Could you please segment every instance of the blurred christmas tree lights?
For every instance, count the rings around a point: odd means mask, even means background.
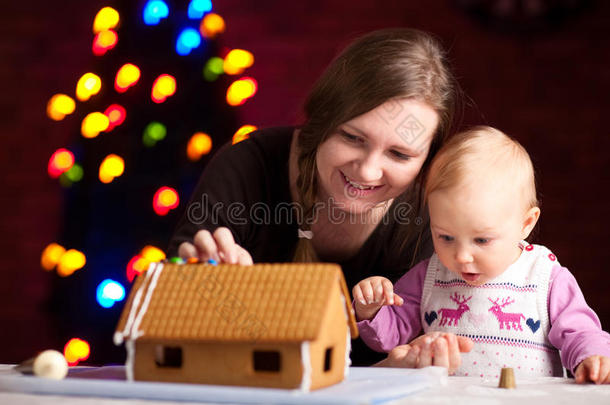
[[[149,0],[139,4],[115,1],[122,6],[102,7],[93,19],[93,34],[88,51],[92,57],[92,66],[77,79],[74,94],[60,89],[47,101],[46,112],[51,121],[74,134],[70,145],[57,145],[47,164],[48,175],[64,187],[66,197],[64,230],[57,243],[50,243],[41,254],[41,267],[50,273],[56,269],[54,305],[61,313],[59,318],[66,354],[76,364],[89,358],[91,341],[100,357],[110,352],[111,339],[101,337],[112,332],[121,307],[115,304],[124,300],[129,284],[155,262],[166,260],[166,254],[158,246],[166,246],[178,218],[182,195],[190,195],[215,146],[246,139],[255,127],[247,124],[236,130],[235,109],[256,95],[258,84],[253,77],[232,78],[226,75],[241,75],[255,63],[253,53],[237,48],[221,52],[215,42],[227,28],[224,19],[213,11],[212,2],[196,0],[172,3],[159,0]],[[85,311],[84,301],[98,303]],[[86,336],[87,341],[70,336]]]

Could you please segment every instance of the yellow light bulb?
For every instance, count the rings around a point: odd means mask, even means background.
[[[115,177],[119,177],[123,174],[125,166],[124,165],[124,160],[119,156],[114,154],[110,154],[104,159],[100,165],[99,172],[99,179],[104,183],[109,183],[113,181]]]
[[[170,76],[162,76],[157,83],[156,87],[159,93],[163,95],[171,95],[175,92],[176,88],[176,82],[174,78]]]
[[[77,338],[73,338],[65,345],[64,350],[64,356],[69,365],[72,366],[76,365],[79,361],[84,360],[88,358],[90,354],[90,348],[89,344],[85,341]]]
[[[47,104],[47,115],[52,119],[57,121],[62,120],[65,116],[73,113],[75,109],[75,101],[70,97],[64,94],[57,94],[53,95]]]
[[[141,273],[147,270],[151,262],[151,261],[143,257],[142,257],[137,260],[136,261],[133,265],[134,270],[135,270]]]
[[[136,66],[129,63],[122,66],[117,73],[116,79],[116,83],[118,87],[125,88],[129,86],[132,85],[139,80],[140,76],[140,69]]]
[[[77,83],[76,94],[77,98],[81,101],[87,101],[91,96],[95,95],[100,92],[101,86],[101,79],[96,75],[92,73],[86,73],[81,77]]]
[[[200,32],[204,38],[213,38],[219,34],[225,31],[225,23],[222,17],[215,13],[209,13],[203,18],[200,27]]]
[[[232,75],[241,74],[246,68],[250,67],[254,63],[254,59],[253,54],[245,50],[239,49],[234,49],[228,53],[224,60],[223,64],[223,68],[226,73]]]
[[[170,206],[176,203],[177,199],[177,197],[175,193],[171,190],[165,190],[160,193],[159,198],[160,203],[164,206]]]
[[[191,161],[195,161],[199,159],[204,155],[209,153],[212,147],[212,141],[211,137],[207,134],[200,132],[193,135],[190,139],[187,145],[187,156]]]
[[[69,170],[72,166],[74,162],[73,155],[68,151],[64,151],[57,154],[54,162],[56,167],[61,170],[65,171]]]
[[[146,246],[142,249],[141,254],[144,258],[150,262],[158,262],[165,259],[166,257],[165,253],[160,249],[156,247],[148,245],[149,246]]]
[[[165,99],[165,94],[160,91],[158,87],[159,86],[154,86],[152,92],[152,98],[155,100]]]
[[[93,138],[98,136],[100,132],[105,131],[109,126],[110,122],[108,116],[100,112],[94,112],[87,115],[83,120],[81,126],[81,132],[84,138]]]
[[[240,127],[233,136],[232,139],[232,143],[233,145],[242,141],[249,138],[249,134],[257,129],[257,127],[252,125],[245,125],[241,127]]]
[[[107,184],[111,183],[114,179],[114,177],[104,173],[100,173],[99,176],[99,178],[102,183]]]
[[[124,170],[124,162],[122,158],[116,155],[112,154],[107,156],[104,161],[106,173],[111,176],[117,176],[122,174]]]
[[[117,34],[113,31],[110,30],[100,31],[99,41],[99,45],[103,47],[108,47],[116,43],[117,39]]]
[[[245,78],[243,79],[237,80],[230,85],[227,91],[226,99],[228,104],[232,106],[237,106],[242,104],[249,98],[253,96],[256,92],[256,83],[253,79],[249,78]]]
[[[170,75],[166,74],[161,74],[155,81],[152,88],[151,97],[155,103],[159,103],[164,102],[167,98],[175,93],[176,89],[176,81],[174,77]]]
[[[94,20],[93,29],[93,33],[96,34],[103,31],[115,28],[118,24],[120,20],[119,13],[114,9],[110,7],[103,7],[97,14]]]
[[[74,249],[70,249],[63,254],[60,258],[57,266],[57,270],[59,275],[64,277],[70,275],[75,271],[81,269],[86,263],[86,259],[85,255],[81,252]]]
[[[51,243],[44,249],[41,258],[41,265],[45,270],[49,271],[53,270],[58,263],[62,255],[66,252],[65,248],[60,245],[56,243]]]

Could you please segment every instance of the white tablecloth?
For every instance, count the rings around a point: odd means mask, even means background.
[[[422,404],[482,405],[508,404],[513,405],[555,405],[559,404],[572,405],[588,405],[599,404],[610,405],[610,385],[576,384],[573,379],[550,377],[535,378],[527,380],[517,380],[517,389],[497,389],[498,381],[483,380],[475,377],[449,377],[447,385],[436,389],[432,388],[397,403]]]
[[[497,388],[498,381],[484,380],[473,377],[446,377],[440,368],[430,368],[422,370],[374,369],[371,379],[382,378],[385,385],[391,385],[396,377],[406,378],[409,383],[417,380],[419,385],[409,395],[391,402],[397,404],[440,404],[491,405],[500,404],[523,405],[549,405],[553,404],[586,405],[602,404],[610,405],[610,385],[575,384],[573,379],[555,378],[539,378],[517,381],[517,388],[510,390]],[[63,405],[90,404],[124,405],[183,404],[190,402],[163,401],[133,398],[104,398],[105,392],[99,395],[91,396],[80,393],[79,396],[58,394],[31,394],[31,386],[40,382],[32,377],[21,376],[8,365],[0,365],[0,404],[28,405],[33,404],[59,404]],[[81,374],[84,379],[70,378],[68,382],[78,381],[80,387],[86,387],[90,382],[98,385],[105,384],[112,390],[126,384],[123,380],[125,371],[120,367],[105,367],[106,368],[73,370],[78,372],[70,375]],[[367,376],[367,369],[354,369],[352,375]],[[312,403],[323,403],[318,396],[311,395]],[[294,399],[304,403],[304,396],[299,396]],[[188,384],[188,388],[205,387]],[[68,383],[66,392],[73,390]],[[287,403],[284,395],[282,400],[277,402]],[[268,399],[261,403],[275,402]],[[375,380],[367,382],[375,385]],[[19,383],[11,385],[11,381]]]

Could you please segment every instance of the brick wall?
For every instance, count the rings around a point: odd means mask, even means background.
[[[265,126],[300,123],[300,108],[308,89],[338,49],[359,34],[382,27],[409,26],[435,32],[448,47],[461,84],[474,103],[466,113],[465,124],[485,123],[496,126],[519,139],[528,149],[536,164],[543,203],[538,238],[556,252],[560,259],[577,277],[589,304],[597,311],[606,329],[610,328],[610,302],[606,296],[609,284],[605,278],[604,265],[610,258],[610,215],[608,202],[610,179],[606,115],[610,105],[607,95],[610,89],[610,27],[608,23],[610,3],[601,2],[564,25],[560,30],[539,35],[515,36],[489,32],[453,6],[451,1],[438,0],[426,2],[388,1],[381,3],[339,0],[298,2],[276,1],[255,2],[230,0],[214,2],[216,9],[227,20],[228,30],[221,41],[228,47],[252,50],[257,60],[248,73],[259,81],[259,93],[239,110],[244,123]],[[61,348],[45,306],[53,275],[43,273],[38,263],[40,252],[60,231],[62,204],[59,186],[45,175],[47,159],[56,148],[65,144],[69,134],[60,132],[45,116],[45,106],[49,96],[60,90],[70,89],[91,60],[84,50],[90,47],[90,23],[101,3],[70,0],[57,7],[40,1],[39,8],[10,1],[0,16],[0,77],[3,89],[0,99],[0,185],[0,247],[2,256],[0,292],[0,362],[16,362],[46,347]]]

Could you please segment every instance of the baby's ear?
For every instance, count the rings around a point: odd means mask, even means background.
[[[522,234],[521,239],[524,240],[527,238],[535,226],[539,218],[541,212],[539,207],[531,207],[527,212],[525,216],[522,228]]]

